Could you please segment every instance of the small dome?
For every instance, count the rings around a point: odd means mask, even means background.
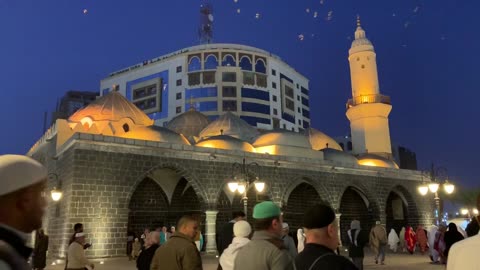
[[[166,127],[171,130],[175,131],[177,133],[182,134],[188,138],[194,137],[195,136],[199,136],[200,133],[209,123],[207,116],[193,109],[191,109],[186,112],[173,118],[167,125]]]
[[[317,130],[313,128],[309,128],[307,132],[312,149],[317,150],[325,149],[326,148],[335,149],[340,151],[344,151],[343,150],[337,142],[332,138],[322,132]]]
[[[218,136],[213,136],[203,140],[199,141],[195,146],[204,147],[221,149],[232,150],[238,150],[248,152],[255,152],[254,147],[249,143],[233,137],[225,135],[220,135]]]
[[[123,119],[128,118],[132,120],[134,124],[148,126],[153,124],[153,120],[151,119],[141,110],[116,91],[113,91],[108,94],[94,101],[84,108],[79,110],[69,117],[69,122],[80,122],[84,119],[90,119],[94,121],[119,121]]]
[[[256,129],[240,118],[231,112],[227,112],[216,120],[212,122],[200,132],[200,137],[203,139],[214,136],[223,135],[228,135],[239,139],[244,141],[251,142],[259,133]]]
[[[352,155],[348,153],[331,148],[325,148],[321,150],[320,150],[324,155],[324,159],[327,160],[338,163],[347,164],[358,164],[358,160]]]
[[[120,137],[131,139],[138,139],[152,141],[170,143],[179,144],[190,145],[187,139],[183,136],[163,127],[155,126],[151,126],[145,127],[141,126],[133,129],[121,135]]]
[[[393,161],[383,157],[377,155],[371,154],[363,154],[356,159],[358,159],[358,163],[359,165],[370,166],[380,167],[389,168],[399,169],[398,165]]]
[[[272,145],[292,146],[311,149],[312,148],[309,141],[308,137],[303,134],[285,130],[274,130],[276,131],[271,131],[263,134],[257,137],[253,144],[254,147],[260,147]]]

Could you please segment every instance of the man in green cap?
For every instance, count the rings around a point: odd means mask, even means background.
[[[283,244],[282,235],[282,228],[283,220],[280,209],[277,205],[270,201],[266,201],[256,205],[253,210],[254,226],[255,231],[250,242],[241,248],[237,253],[234,265],[234,270],[252,269],[259,270],[294,270],[293,259]]]

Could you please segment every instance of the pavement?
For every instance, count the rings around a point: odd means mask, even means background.
[[[434,264],[430,264],[430,258],[426,255],[416,254],[412,255],[404,253],[400,254],[387,253],[385,264],[386,265],[374,264],[373,254],[367,252],[364,262],[364,270],[375,269],[389,270],[400,269],[425,270],[441,270],[445,269],[445,265]],[[101,260],[95,261],[95,270],[134,270],[136,269],[134,261],[130,261],[126,258],[111,258],[100,261]],[[215,256],[207,255],[203,255],[202,258],[204,270],[217,270],[218,260]],[[52,261],[46,269],[49,270],[64,270],[64,264],[56,265],[51,265]]]

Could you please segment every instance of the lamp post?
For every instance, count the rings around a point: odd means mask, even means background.
[[[55,185],[54,188],[50,191],[52,200],[56,202],[60,200],[61,199],[63,194],[60,188],[57,188]],[[60,185],[60,182],[57,174],[55,173],[50,173],[49,172],[48,177],[53,176],[55,179],[55,183],[59,185]]]
[[[243,203],[245,216],[248,218],[247,210],[248,204],[248,198],[247,193],[253,183],[257,192],[262,192],[265,188],[265,183],[261,181],[258,177],[251,177],[251,173],[256,169],[253,168],[259,168],[260,166],[257,162],[247,163],[244,157],[241,164],[236,162],[232,164],[233,176],[234,174],[233,180],[228,183],[229,190],[234,193],[237,192],[243,195],[242,199]],[[237,175],[236,172],[241,172]],[[236,176],[239,175],[239,177]]]
[[[430,171],[425,172],[421,173],[426,175],[430,180],[429,184],[423,183],[418,188],[419,193],[423,196],[427,195],[428,192],[434,193],[435,197],[434,197],[436,209],[436,225],[440,224],[441,213],[440,204],[439,189],[441,185],[443,186],[445,193],[450,194],[454,193],[455,186],[448,181],[447,170],[443,167],[437,167],[436,169],[432,163]]]

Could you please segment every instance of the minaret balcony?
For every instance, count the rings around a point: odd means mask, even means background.
[[[375,103],[391,104],[391,100],[389,96],[387,96],[379,94],[374,94],[372,95],[361,95],[347,101],[346,107],[347,109],[354,106],[362,104]]]

